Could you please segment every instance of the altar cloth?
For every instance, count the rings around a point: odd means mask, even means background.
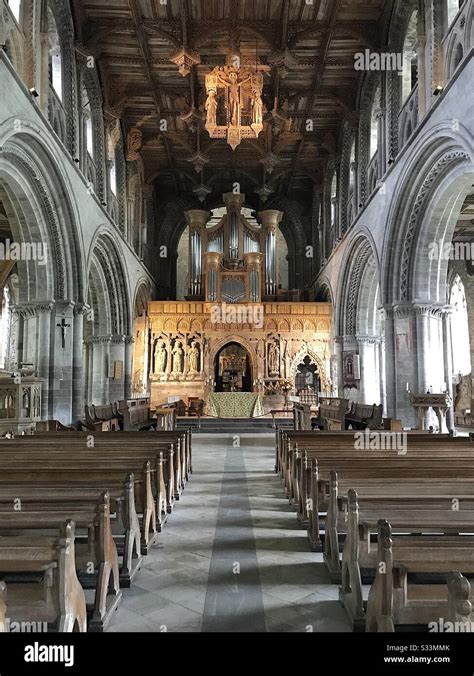
[[[216,393],[214,392],[210,394],[208,404],[208,414],[212,416],[224,418],[247,418],[256,417],[264,414],[263,406],[261,398],[259,394],[247,392],[222,392]]]

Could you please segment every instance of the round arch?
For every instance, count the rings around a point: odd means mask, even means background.
[[[446,303],[445,287],[447,277],[447,261],[429,255],[433,243],[451,242],[457,218],[466,195],[473,183],[474,173],[474,140],[455,136],[444,127],[439,127],[422,140],[419,151],[413,157],[400,180],[389,216],[385,238],[383,263],[384,277],[382,281],[384,301],[391,304],[423,298]],[[413,176],[417,176],[419,180],[413,181]]]

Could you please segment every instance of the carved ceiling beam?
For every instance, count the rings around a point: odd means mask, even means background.
[[[305,112],[308,118],[311,116],[323,76],[326,65],[327,56],[333,35],[337,20],[337,16],[343,0],[333,0],[332,6],[327,27],[322,38],[318,56],[316,60],[317,64],[310,91]],[[291,187],[292,179],[299,161],[302,155],[305,143],[307,133],[305,125],[302,138],[293,160],[292,170],[287,185],[287,194]]]

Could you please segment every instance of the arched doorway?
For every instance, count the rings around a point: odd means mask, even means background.
[[[236,342],[230,342],[225,345],[217,352],[214,363],[215,375],[215,392],[252,392],[252,371],[250,355],[244,347]]]

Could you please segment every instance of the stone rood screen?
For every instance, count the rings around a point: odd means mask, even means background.
[[[242,213],[245,195],[241,194],[227,193],[223,195],[227,213],[215,224],[208,226],[211,213],[203,210],[190,210],[184,213],[190,230],[189,245],[189,284],[187,300],[200,300],[216,303],[258,303],[264,300],[275,300],[278,292],[278,281],[277,228],[283,216],[282,212],[275,210],[266,210],[258,213],[258,224],[249,221]]]

